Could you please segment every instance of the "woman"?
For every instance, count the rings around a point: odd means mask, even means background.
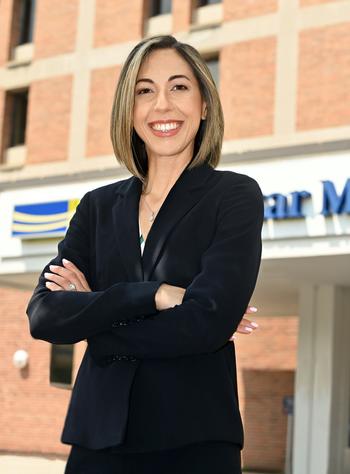
[[[75,382],[62,436],[62,442],[72,445],[65,473],[168,474],[241,473],[240,452],[243,445],[243,432],[238,403],[233,332],[250,333],[257,326],[243,317],[256,283],[261,257],[261,230],[263,222],[263,197],[259,186],[253,178],[235,172],[214,170],[219,161],[223,136],[223,114],[215,84],[203,59],[193,47],[179,42],[172,36],[156,36],[142,41],[131,51],[122,69],[114,98],[111,125],[111,138],[117,159],[127,167],[133,177],[87,192],[82,198],[71,221],[65,237],[58,245],[58,254],[44,269],[27,308],[32,336],[53,343],[73,343],[86,339],[88,344]]]

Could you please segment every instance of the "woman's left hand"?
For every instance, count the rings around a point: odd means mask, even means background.
[[[235,333],[247,334],[251,334],[258,326],[259,325],[255,322],[251,321],[248,319],[243,317],[237,328],[237,331],[233,334],[229,340],[231,340],[236,339]],[[256,313],[257,309],[257,308],[252,306],[248,306],[248,307],[245,314],[247,314]]]
[[[45,272],[44,275],[47,280],[51,280],[46,282],[46,287],[52,291],[77,291],[90,292],[91,290],[88,284],[84,275],[78,268],[75,264],[65,259],[61,259],[64,266],[52,265],[48,266],[53,273]],[[73,290],[69,287],[70,283],[75,285],[75,289]]]

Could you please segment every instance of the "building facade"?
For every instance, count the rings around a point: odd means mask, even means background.
[[[167,33],[196,47],[207,61],[219,89],[225,117],[225,133],[220,168],[248,174],[258,180],[265,197],[265,221],[263,231],[263,256],[259,278],[251,303],[259,308],[255,319],[260,327],[250,336],[239,335],[236,339],[240,403],[246,435],[243,459],[245,468],[263,471],[283,471],[295,474],[344,474],[350,472],[350,353],[347,342],[350,322],[350,0],[225,0],[221,1],[81,0],[1,0],[0,7],[0,318],[2,333],[0,348],[0,448],[1,452],[53,454],[65,458],[69,448],[59,442],[72,384],[85,348],[83,341],[75,346],[57,346],[31,339],[25,309],[42,268],[54,256],[81,195],[89,190],[130,176],[116,161],[109,136],[112,101],[121,66],[134,45],[144,37]],[[27,365],[19,369],[13,359],[21,349],[29,356]]]

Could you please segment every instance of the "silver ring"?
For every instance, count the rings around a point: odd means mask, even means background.
[[[77,288],[76,290],[76,285],[73,283],[69,283],[68,288],[70,290],[75,290],[76,292]]]

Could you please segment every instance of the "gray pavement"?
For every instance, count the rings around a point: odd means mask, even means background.
[[[35,456],[0,454],[0,473],[3,474],[64,474],[65,461],[61,459],[48,459],[43,457]],[[246,472],[243,474],[269,474],[267,473],[252,473]]]

